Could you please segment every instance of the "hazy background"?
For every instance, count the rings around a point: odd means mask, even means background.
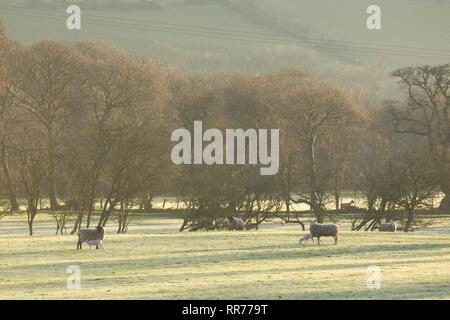
[[[0,0],[0,16],[3,20],[9,37],[27,43],[31,43],[46,38],[74,41],[90,39],[101,39],[124,49],[152,56],[174,64],[188,72],[227,69],[262,72],[276,69],[283,65],[298,66],[309,69],[323,77],[334,80],[350,89],[370,91],[372,95],[389,96],[395,89],[388,76],[391,71],[399,67],[409,65],[447,63],[450,59],[450,0],[444,0],[338,0],[156,0],[152,1],[146,0]],[[79,4],[82,10],[82,29],[78,31],[67,30],[64,24],[68,15],[64,12],[69,4]],[[382,30],[369,31],[366,26],[366,9],[371,4],[379,4],[382,10]]]
[[[379,61],[390,67],[409,64],[446,62],[450,56],[450,0],[400,0],[392,1],[356,0],[183,0],[159,0],[149,1],[127,0],[68,1],[62,0],[0,0],[0,11],[10,37],[29,43],[45,38],[56,38],[70,40],[77,40],[94,38],[107,40],[121,47],[142,53],[155,53],[155,44],[164,44],[167,48],[158,53],[163,56],[179,49],[213,53],[245,53],[265,50],[283,44],[295,47],[300,50],[314,45],[324,47],[313,51],[339,60],[365,63]],[[69,3],[79,4],[82,10],[82,31],[70,31],[65,28],[65,9]],[[366,8],[371,4],[379,4],[382,10],[382,30],[370,31],[366,28]],[[243,62],[235,61],[238,66]]]

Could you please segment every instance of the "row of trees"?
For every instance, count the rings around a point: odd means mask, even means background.
[[[173,195],[186,204],[187,211],[181,230],[211,229],[224,227],[224,217],[238,213],[254,228],[275,214],[290,221],[293,204],[307,204],[320,222],[327,219],[330,201],[339,209],[341,190],[355,190],[364,193],[368,209],[361,221],[354,221],[354,229],[374,228],[384,219],[390,220],[391,208],[404,208],[408,213],[406,231],[412,227],[415,208],[428,207],[440,191],[445,196],[440,205],[442,210],[450,210],[450,197],[450,65],[400,69],[393,74],[404,91],[397,101],[387,101],[377,108],[368,108],[344,89],[304,71],[287,67],[273,73],[263,74],[229,72],[195,75],[188,75],[171,66],[152,59],[135,56],[98,42],[64,43],[46,40],[27,47],[7,39],[1,31],[0,45],[0,154],[2,198],[7,199],[10,211],[19,210],[19,199],[25,199],[31,236],[40,198],[48,198],[61,231],[66,217],[57,212],[76,212],[73,230],[93,224],[94,204],[101,198],[101,211],[95,223],[105,226],[113,214],[119,222],[119,232],[125,232],[129,222],[128,213],[137,205],[144,209],[151,209],[151,198],[157,194]],[[280,128],[280,170],[276,176],[261,176],[257,167],[252,165],[228,166],[175,166],[170,161],[170,133],[179,126],[192,130],[195,120],[202,120],[204,128]]]
[[[11,210],[18,210],[18,197],[26,199],[30,235],[40,197],[49,197],[51,210],[67,209],[77,212],[73,233],[83,224],[91,226],[94,204],[100,193],[105,199],[98,224],[104,226],[117,206],[125,210],[142,191],[148,192],[149,184],[155,184],[162,167],[161,160],[169,146],[161,140],[166,136],[163,117],[168,99],[168,86],[165,71],[159,63],[141,59],[97,43],[86,42],[72,46],[64,43],[44,41],[29,47],[2,38],[2,65],[0,130],[2,177],[2,187],[9,199]]]
[[[441,191],[445,196],[440,205],[441,210],[449,210],[446,185],[450,180],[448,137],[450,130],[448,114],[448,88],[450,77],[450,70],[448,66],[407,68],[394,73],[404,87],[406,81],[405,74],[424,72],[429,78],[426,83],[410,79],[415,85],[405,90],[408,94],[399,101],[386,101],[380,108],[369,110],[356,103],[344,89],[299,70],[286,68],[275,73],[263,75],[245,74],[220,75],[191,79],[181,85],[175,96],[182,100],[174,102],[175,120],[183,127],[190,128],[194,120],[202,120],[207,127],[224,128],[280,128],[280,170],[277,176],[259,176],[257,169],[251,166],[231,167],[180,167],[170,176],[177,181],[178,190],[174,194],[187,200],[186,206],[195,214],[186,216],[182,229],[209,229],[223,226],[222,217],[239,211],[250,225],[256,226],[276,212],[283,212],[279,217],[289,221],[292,204],[307,204],[319,221],[325,221],[331,201],[339,209],[342,190],[354,190],[363,193],[367,203],[366,214],[358,221],[353,221],[355,230],[376,228],[382,220],[394,219],[391,209],[404,209],[407,213],[404,230],[409,231],[413,225],[415,208],[432,208]],[[427,123],[431,132],[421,132],[413,125],[415,121]],[[431,91],[435,93],[435,98],[426,95]]]

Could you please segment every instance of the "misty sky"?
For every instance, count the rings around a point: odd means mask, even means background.
[[[73,41],[88,39],[103,39],[127,50],[151,54],[155,47],[169,47],[175,50],[186,50],[212,53],[236,53],[244,55],[249,51],[263,50],[269,47],[290,46],[326,55],[331,59],[342,60],[351,63],[371,63],[380,62],[387,66],[394,67],[410,64],[425,64],[448,63],[450,59],[450,0],[281,0],[164,0],[155,0],[150,9],[134,8],[133,1],[113,1],[103,0],[103,4],[96,1],[73,1],[69,3],[79,3],[82,10],[82,31],[68,31],[65,26],[66,17],[64,0],[39,0],[43,5],[30,6],[31,0],[0,0],[0,16],[4,23],[9,37],[28,43],[47,38]],[[366,8],[371,4],[379,4],[382,10],[382,30],[369,31],[366,27]],[[130,2],[129,6],[117,4],[117,2]],[[159,55],[167,54],[162,51]]]

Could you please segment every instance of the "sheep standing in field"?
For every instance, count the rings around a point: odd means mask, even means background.
[[[313,240],[312,241],[314,244],[314,240],[311,234],[309,234],[311,233],[307,234],[300,238],[299,241],[300,244],[304,242],[309,242],[309,240]]]
[[[244,230],[245,226],[245,222],[240,218],[239,218],[231,216],[229,217],[228,218],[228,229],[231,230]]]
[[[389,222],[381,223],[379,226],[379,231],[382,232],[396,232],[397,230],[397,225],[395,221],[391,221],[393,222]]]
[[[89,245],[89,241],[90,242],[92,246],[96,240],[97,241],[95,244],[97,250],[101,246],[103,249],[103,246],[101,242],[104,238],[105,232],[104,228],[100,226],[95,227],[97,228],[85,229],[80,229],[78,232],[78,238],[77,249],[82,249],[82,243],[85,242]],[[100,239],[100,243],[98,242]]]
[[[339,230],[339,226],[335,224],[330,223],[324,224],[320,224],[316,222],[310,222],[310,231],[312,238],[317,238],[317,242],[319,246],[320,244],[320,237],[326,237],[330,236],[334,238],[335,240],[335,244],[337,244],[338,240]]]
[[[97,249],[104,249],[102,242],[104,240],[86,240],[85,242],[89,247],[90,250],[92,246],[96,246]]]

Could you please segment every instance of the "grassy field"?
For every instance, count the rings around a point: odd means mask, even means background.
[[[419,232],[387,234],[375,232],[351,232],[344,223],[341,241],[335,246],[331,238],[324,238],[321,246],[309,244],[300,246],[297,242],[300,232],[298,225],[266,224],[258,231],[228,232],[202,232],[182,233],[176,232],[181,222],[175,219],[150,218],[137,220],[126,235],[116,235],[113,225],[108,229],[103,251],[86,248],[80,251],[76,251],[76,237],[71,235],[63,236],[52,235],[54,226],[49,218],[41,216],[36,223],[36,235],[32,237],[27,236],[25,217],[16,216],[0,220],[0,299],[224,299],[228,298],[239,299],[265,298],[270,299],[450,299],[450,231],[448,218],[441,219],[434,225]],[[68,265],[78,265],[81,269],[81,290],[66,290],[67,269]],[[367,266],[376,265],[381,268],[381,290],[368,290],[366,283],[368,275]]]

